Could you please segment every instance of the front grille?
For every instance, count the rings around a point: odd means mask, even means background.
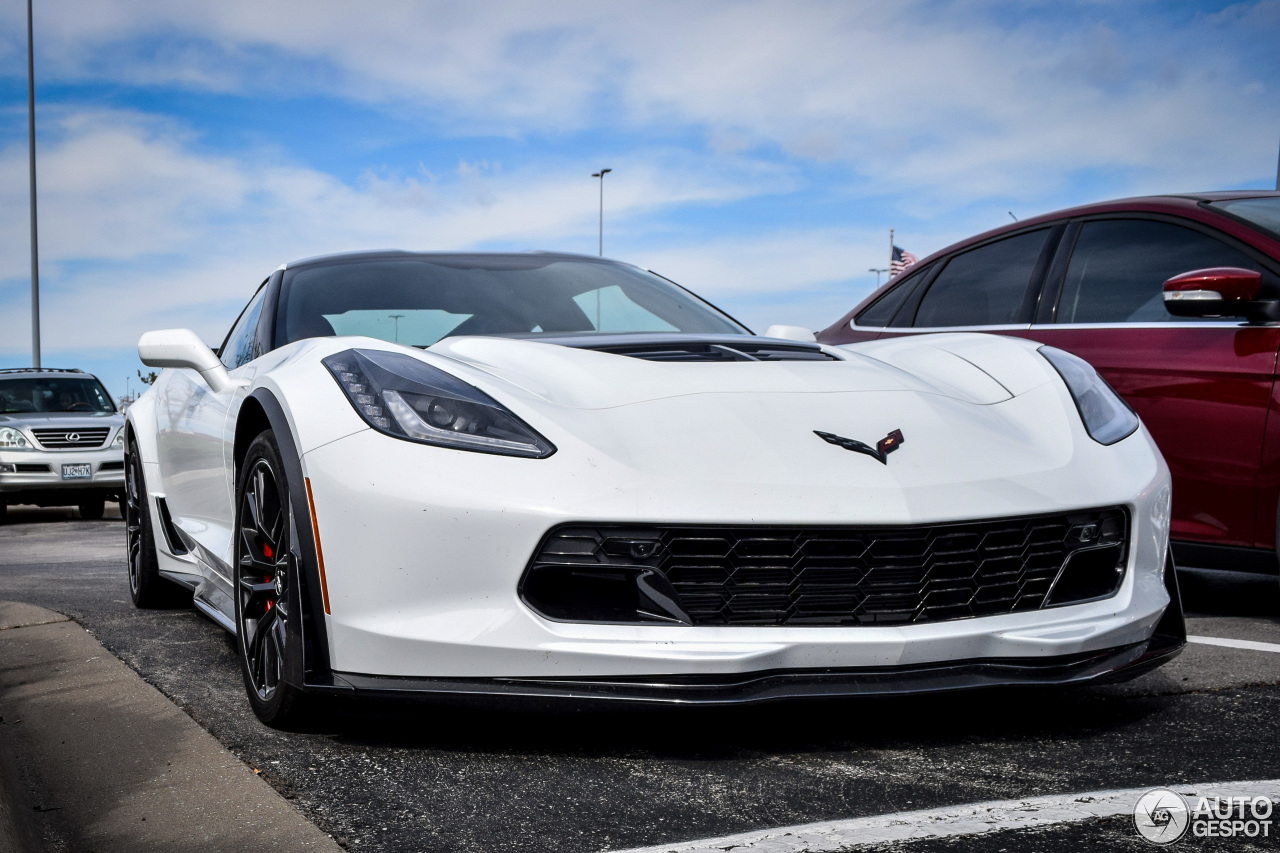
[[[698,625],[803,626],[883,625],[934,622],[1023,611],[1114,594],[1124,573],[1129,518],[1121,507],[1068,513],[927,526],[863,527],[737,527],[566,525],[551,531],[526,570],[520,589],[523,600],[546,617],[571,621],[672,621]],[[1052,602],[1046,601],[1055,581],[1074,554],[1065,599],[1055,590]]]
[[[50,449],[77,448],[94,448],[102,446],[105,442],[110,429],[106,427],[88,428],[39,428],[31,430],[37,441],[44,447]]]
[[[17,473],[48,473],[52,470],[48,464],[29,463],[17,463],[15,469]]]

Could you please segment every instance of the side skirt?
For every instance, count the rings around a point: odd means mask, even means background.
[[[219,626],[233,635],[237,634],[236,627],[233,620],[228,618],[221,610],[205,601],[197,594],[193,599],[194,606],[203,614],[214,622]]]

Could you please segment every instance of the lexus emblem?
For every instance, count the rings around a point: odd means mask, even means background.
[[[863,442],[831,433],[814,430],[815,434],[829,443],[850,451],[861,453],[870,456],[887,465],[887,458],[888,454],[898,449],[905,441],[901,429],[896,429],[883,438],[873,447]]]
[[[65,440],[72,443],[80,442],[80,436],[77,432],[73,432],[66,434]]]

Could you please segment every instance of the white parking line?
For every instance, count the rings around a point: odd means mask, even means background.
[[[972,804],[846,820],[822,822],[695,841],[630,849],[619,853],[786,853],[841,851],[891,842],[989,833],[1132,814],[1138,799],[1158,785],[1145,787]],[[1274,800],[1280,799],[1280,779],[1270,780],[1166,786],[1188,797],[1264,796]]]
[[[1187,642],[1193,643],[1241,649],[1280,653],[1280,644],[1202,636],[1187,636]]]

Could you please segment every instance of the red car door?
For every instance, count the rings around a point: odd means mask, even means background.
[[[1195,269],[1226,266],[1264,270],[1252,250],[1200,224],[1174,218],[1129,214],[1075,222],[1068,230],[1046,282],[1045,297],[1028,337],[1074,353],[1092,363],[1143,419],[1169,463],[1174,483],[1172,537],[1176,540],[1251,547],[1274,548],[1273,519],[1259,519],[1260,464],[1280,340],[1280,327],[1245,325],[1238,321],[1176,318],[1163,309],[1162,284],[1169,277]]]

